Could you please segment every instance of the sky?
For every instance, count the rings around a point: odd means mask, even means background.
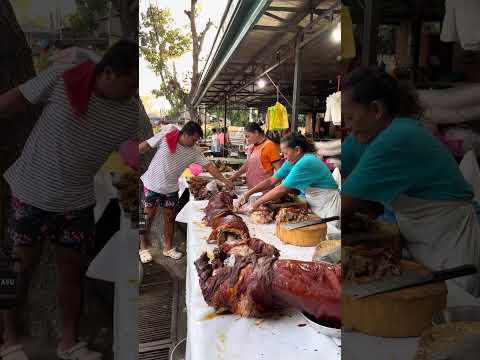
[[[19,22],[19,23],[23,23],[29,19],[42,18],[46,19],[48,26],[49,13],[51,12],[55,14],[55,10],[57,5],[64,15],[74,12],[76,8],[75,4],[75,0],[9,0],[14,9]]]
[[[199,32],[203,30],[210,17],[213,24],[206,36],[204,42],[201,57],[206,60],[215,40],[215,36],[228,0],[199,0],[201,7],[201,11],[197,19],[197,28]],[[190,0],[140,0],[140,12],[144,12],[148,7],[150,3],[162,8],[169,8],[175,21],[177,27],[185,27],[189,30],[189,20],[183,11],[190,8]],[[141,58],[140,61],[140,95],[143,96],[149,94],[154,89],[158,88],[160,80],[148,67],[148,63]],[[175,61],[177,71],[183,79],[185,73],[191,71],[192,63],[192,55],[190,51],[189,53]],[[159,99],[154,102],[155,108],[168,108],[168,102],[164,99]],[[203,71],[203,64],[201,64],[200,71]]]

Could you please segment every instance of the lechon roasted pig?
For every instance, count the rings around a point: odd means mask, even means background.
[[[284,223],[292,223],[301,222],[309,220],[321,219],[319,217],[313,214],[308,213],[308,209],[293,207],[289,207],[280,209],[275,218],[277,224]]]
[[[279,253],[277,249],[258,239],[251,239],[240,241],[228,241],[214,251],[214,258],[211,262],[205,252],[195,263],[203,296],[206,302],[218,311],[228,311],[246,317],[262,317],[286,307],[293,307],[306,312],[323,321],[340,326],[341,269],[340,265],[332,266],[328,264],[278,259]]]
[[[218,247],[218,251],[223,254],[232,255],[248,256],[254,254],[258,256],[270,256],[279,257],[280,254],[278,249],[272,245],[268,244],[261,240],[256,238],[248,238],[250,239],[234,240],[229,240],[224,243]]]
[[[342,247],[343,278],[346,280],[359,280],[366,281],[381,278],[390,275],[401,275],[400,261],[400,257],[395,255],[391,249],[385,248],[370,248],[364,245],[358,245],[353,247],[346,246]]]
[[[221,216],[234,215],[233,210],[233,197],[230,193],[224,192],[219,192],[211,197],[205,209],[204,208],[205,215],[202,221],[206,226],[211,226],[215,218]]]
[[[213,219],[211,225],[212,231],[207,241],[209,243],[223,244],[228,238],[241,239],[249,239],[249,231],[247,226],[240,216],[234,215],[229,214],[225,216],[222,213],[222,216],[218,216]]]
[[[258,209],[260,210],[253,211],[250,216],[251,221],[255,224],[266,224],[271,223],[274,219],[274,212],[268,209]]]

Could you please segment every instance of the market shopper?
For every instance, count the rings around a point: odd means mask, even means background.
[[[218,135],[219,150],[222,154],[224,156],[228,155],[228,147],[230,144],[230,140],[228,132],[228,129],[224,127],[220,129],[220,133]]]
[[[279,150],[279,146],[267,138],[263,130],[259,124],[253,122],[247,124],[245,127],[245,136],[247,143],[251,146],[247,161],[238,171],[233,174],[230,180],[234,181],[243,174],[246,174],[246,180],[248,189],[252,189],[258,183],[272,176],[274,172],[279,169],[283,162]]]
[[[102,354],[89,350],[85,342],[79,342],[78,328],[82,311],[83,285],[87,252],[93,248],[95,227],[93,210],[95,202],[94,185],[94,176],[113,150],[125,141],[137,138],[139,101],[136,96],[138,89],[138,45],[122,39],[109,49],[98,64],[88,61],[75,65],[55,65],[26,83],[0,96],[0,117],[8,116],[26,110],[28,104],[43,103],[43,110],[23,149],[22,154],[4,175],[12,194],[10,227],[9,233],[13,242],[13,255],[22,260],[18,265],[18,303],[16,308],[4,311],[4,343],[0,355],[3,360],[23,360],[28,359],[18,337],[18,313],[26,303],[30,281],[41,256],[42,243],[50,239],[55,245],[58,288],[58,299],[62,321],[62,334],[57,350],[58,359],[98,360],[102,358]]]
[[[219,152],[219,143],[217,130],[214,128],[212,129],[211,142],[212,142],[211,146],[211,150],[213,154],[215,154]]]
[[[245,193],[240,199],[239,204],[242,205],[246,203],[251,195],[255,193],[271,189],[260,198],[253,204],[248,206],[246,210],[250,212],[255,210],[269,201],[279,199],[283,196],[291,192],[300,191],[304,192],[307,201],[310,207],[315,214],[323,218],[340,215],[340,196],[337,184],[328,168],[315,154],[315,145],[304,136],[293,133],[283,138],[280,144],[282,153],[286,161],[283,164],[278,171],[268,178],[264,180]]]
[[[342,83],[342,112],[346,122],[350,123],[354,140],[360,144],[368,144],[342,186],[342,216],[344,221],[362,207],[365,200],[377,202],[394,211],[398,226],[414,259],[434,270],[474,263],[480,270],[480,228],[473,200],[473,189],[464,179],[457,164],[446,147],[433,137],[419,122],[422,110],[414,91],[401,85],[390,75],[376,68],[359,68],[350,74]],[[474,296],[480,296],[480,274],[454,280]]]
[[[225,184],[229,189],[233,189],[232,182],[224,178],[218,169],[210,162],[206,158],[200,149],[196,146],[196,142],[203,136],[203,131],[198,123],[191,121],[183,126],[181,130],[172,127],[139,144],[139,152],[143,154],[157,147],[157,151],[148,169],[141,178],[145,192],[145,205],[146,233],[140,237],[140,257],[143,262],[148,262],[151,256],[148,250],[150,243],[150,229],[158,207],[161,208],[161,214],[163,221],[164,242],[163,255],[177,260],[184,256],[173,247],[174,228],[176,211],[178,204],[178,181],[181,175],[189,165],[195,163],[200,165],[217,179]]]

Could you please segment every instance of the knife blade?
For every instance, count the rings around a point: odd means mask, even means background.
[[[391,276],[383,278],[382,279],[360,284],[356,283],[343,284],[342,288],[342,292],[354,298],[359,299],[375,295],[394,291],[426,284],[443,281],[476,273],[477,269],[474,265],[463,265],[461,266],[433,272],[429,274],[420,274],[417,272],[410,270],[404,271],[401,276]]]
[[[315,220],[310,220],[297,223],[289,223],[281,225],[285,228],[285,229],[290,230],[301,228],[318,224],[321,224],[326,223],[332,221],[339,220],[339,216],[335,216],[333,217],[326,218]]]

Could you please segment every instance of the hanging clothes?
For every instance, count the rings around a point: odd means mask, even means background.
[[[326,102],[325,122],[332,122],[336,126],[341,126],[341,92],[339,91],[327,97]]]
[[[345,60],[352,59],[356,57],[356,49],[353,30],[353,26],[351,17],[350,12],[348,7],[342,5],[341,10],[341,60]]]
[[[269,130],[281,130],[289,128],[288,118],[288,114],[286,108],[281,103],[277,102],[274,106],[268,108],[270,125]]]
[[[464,50],[476,51],[480,51],[480,31],[478,31],[478,20],[480,16],[480,1],[476,0],[445,0],[445,16],[443,21],[440,39],[445,42],[459,42]]]

